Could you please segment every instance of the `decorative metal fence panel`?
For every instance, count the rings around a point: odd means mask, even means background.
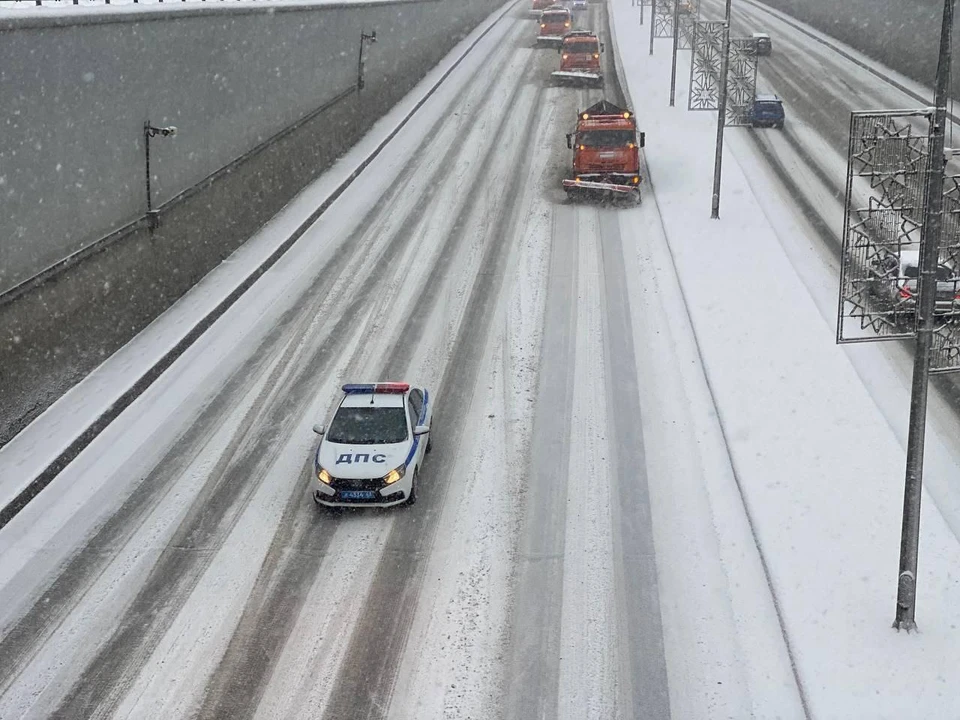
[[[678,26],[679,30],[678,49],[688,50],[693,48],[694,40],[696,31],[697,15],[690,13],[686,13],[678,15]]]
[[[943,321],[938,323],[934,334],[930,370],[934,373],[942,373],[960,370],[960,305],[957,301],[960,296],[960,278],[948,283],[938,282],[938,296],[952,292],[955,309],[951,307],[951,313],[935,316]],[[948,273],[956,279],[960,274],[960,176],[947,176],[944,183],[942,224],[940,240],[938,264],[945,277]]]
[[[919,295],[917,273],[920,255],[925,182],[929,164],[927,135],[917,133],[909,120],[921,112],[852,113],[845,201],[844,235],[842,239],[840,296],[838,304],[837,338],[840,343],[913,337],[916,331],[916,303]]]
[[[756,91],[757,65],[756,42],[751,38],[735,38],[730,40],[730,50],[727,81],[727,100],[725,125],[730,126],[748,126],[752,123],[750,118]]]
[[[723,51],[723,39],[724,25],[722,21],[710,22],[696,21],[688,100],[688,110],[717,110],[719,106],[719,90]],[[730,43],[730,54],[727,79],[727,108],[725,124],[734,126],[749,125],[751,112],[756,89],[757,65],[756,44],[752,38],[731,38]]]
[[[724,22],[720,21],[701,22],[696,20],[693,47],[693,55],[691,63],[690,88],[688,95],[688,110],[716,110],[719,106],[718,90],[722,58]]]
[[[674,26],[673,22],[674,12],[674,0],[657,0],[654,19],[654,38],[672,38],[674,33]]]

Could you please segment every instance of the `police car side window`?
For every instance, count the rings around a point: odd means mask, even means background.
[[[412,401],[408,403],[408,413],[410,417],[411,428],[415,429],[417,425],[418,415],[415,411],[413,406]]]
[[[417,417],[419,417],[422,410],[422,393],[419,389],[415,388],[410,391],[409,399]]]

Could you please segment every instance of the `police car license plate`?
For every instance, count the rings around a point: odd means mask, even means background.
[[[341,491],[341,496],[343,499],[360,500],[371,500],[376,497],[376,493],[373,491]]]

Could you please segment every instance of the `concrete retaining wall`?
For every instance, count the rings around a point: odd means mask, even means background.
[[[340,151],[415,84],[436,61],[500,3],[496,0],[425,0],[406,2],[288,7],[247,5],[179,8],[162,13],[99,12],[86,16],[0,20],[0,293],[144,214],[146,206],[142,128],[144,121],[179,127],[176,137],[151,140],[154,206],[163,203],[356,84],[360,30],[377,30],[377,43],[366,48],[366,84],[362,99],[346,103],[331,132],[309,138],[326,158]],[[262,196],[275,196],[275,187],[254,189]],[[283,161],[299,162],[296,148]],[[283,202],[293,195],[284,188]]]

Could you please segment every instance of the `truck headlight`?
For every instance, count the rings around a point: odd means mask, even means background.
[[[402,465],[391,471],[383,478],[383,482],[387,485],[393,484],[401,479],[405,475],[406,465]]]
[[[320,468],[317,473],[318,481],[326,485],[330,485],[332,478],[328,471],[322,468]]]

